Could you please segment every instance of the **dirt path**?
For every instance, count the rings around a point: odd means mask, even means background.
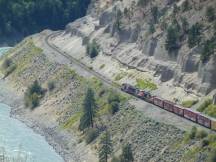
[[[51,33],[51,32],[45,36],[43,36],[43,43],[39,45],[44,51],[47,56],[52,60],[62,64],[65,64],[76,70],[78,74],[87,77],[96,77],[100,79],[104,84],[113,88],[122,93],[124,93],[118,88],[114,87],[112,81],[104,76],[103,76],[97,72],[94,71],[81,62],[65,52],[55,46],[52,42],[50,38],[52,38],[59,34],[59,32],[57,32]],[[157,106],[153,105],[141,100],[137,99],[133,99],[129,102],[134,106],[135,106],[138,111],[143,112],[147,116],[159,122],[161,122],[167,124],[173,125],[182,130],[189,130],[194,126],[204,129],[209,130],[199,125],[188,120],[171,113],[157,107]]]

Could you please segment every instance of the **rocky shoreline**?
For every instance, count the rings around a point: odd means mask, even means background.
[[[16,93],[16,91],[11,88],[7,82],[7,81],[1,79],[0,82],[0,90],[1,88],[0,95],[0,102],[5,104],[11,107],[11,117],[15,118],[22,122],[30,128],[36,133],[41,135],[41,136],[45,137],[46,140],[54,149],[64,160],[66,162],[71,160],[71,152],[69,152],[68,148],[64,147],[64,141],[63,139],[67,140],[69,135],[65,133],[66,134],[60,133],[55,131],[55,128],[53,128],[47,129],[35,122],[35,121],[25,117],[21,115],[21,111],[23,107],[23,101],[21,96]],[[76,157],[73,157],[73,159],[76,159]]]

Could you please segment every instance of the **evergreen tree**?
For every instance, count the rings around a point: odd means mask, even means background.
[[[84,130],[86,128],[92,127],[93,129],[94,124],[93,117],[94,119],[95,111],[96,104],[95,101],[94,92],[90,87],[87,91],[86,95],[84,99],[83,106],[83,115],[80,120],[79,130],[80,128],[80,130]]]
[[[132,151],[131,146],[132,145],[128,144],[123,147],[123,151],[121,157],[121,162],[133,162],[134,160]]]
[[[174,25],[172,25],[168,27],[167,32],[167,38],[165,46],[168,52],[171,52],[177,50],[179,47],[178,43],[179,39],[179,33],[178,28]]]
[[[112,143],[110,135],[108,131],[104,132],[106,133],[101,137],[100,145],[99,156],[99,162],[107,162],[110,155],[111,155],[112,151]]]
[[[201,32],[202,28],[202,25],[198,23],[195,24],[190,28],[188,38],[188,44],[190,48],[191,48],[199,44],[201,40],[202,36],[202,30]]]

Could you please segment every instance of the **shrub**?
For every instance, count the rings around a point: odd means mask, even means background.
[[[216,142],[216,134],[209,134],[208,136],[208,140],[212,143]]]
[[[118,102],[119,103],[120,102],[120,98],[119,95],[114,92],[111,92],[108,97],[108,102],[109,104],[113,102]]]
[[[195,126],[193,126],[189,134],[189,138],[192,139],[194,139],[196,137],[197,129]]]
[[[191,9],[190,3],[189,0],[187,0],[183,2],[182,7],[182,11],[185,12]]]
[[[13,59],[7,58],[3,61],[2,66],[2,67],[5,77],[6,77],[10,74],[16,69],[16,65],[15,65],[12,60]]]
[[[44,90],[43,90],[38,82],[39,81],[35,81],[33,84],[28,87],[24,95],[24,100],[26,108],[27,107],[31,107],[29,108],[33,109],[39,105],[40,100],[42,97],[44,93]]]
[[[204,113],[212,117],[216,118],[216,105],[211,104],[205,109]]]
[[[216,16],[215,17],[215,12],[214,8],[210,6],[211,7],[207,7],[206,12],[206,16],[209,22],[210,22],[214,21]]]
[[[87,50],[86,48],[87,52],[87,55],[91,58],[92,58],[96,57],[99,53],[99,46],[95,40],[93,40],[93,41],[87,44]]]
[[[13,63],[11,59],[7,58],[3,61],[2,68],[5,69],[6,69],[11,66],[12,62]]]
[[[53,81],[49,81],[47,84],[48,89],[49,91],[53,91],[55,88],[55,82]]]
[[[147,80],[137,79],[136,82],[137,82],[136,87],[141,88],[139,89],[143,89],[156,90],[157,89],[157,85],[149,80]]]
[[[109,108],[109,112],[113,115],[117,112],[119,111],[119,104],[121,101],[120,96],[118,94],[111,92],[113,93],[110,93],[107,100],[108,100]]]
[[[199,44],[201,40],[201,35],[202,25],[198,23],[194,24],[189,30],[188,35],[188,46],[191,48]]]
[[[198,102],[198,100],[186,100],[188,101],[183,101],[182,104],[182,106],[189,108],[190,108]]]
[[[138,3],[138,5],[143,6],[149,5],[147,4],[151,1],[149,0],[139,0]]]
[[[201,143],[201,147],[205,147],[209,145],[209,140],[207,139],[203,139]]]
[[[91,129],[90,129],[86,132],[85,139],[86,143],[88,144],[92,142],[93,141],[98,137],[99,133],[98,129],[94,128]]]
[[[208,135],[208,133],[206,131],[202,130],[198,131],[197,130],[196,137],[201,139],[207,137]]]
[[[212,105],[212,99],[208,99],[206,100],[201,104],[197,110],[201,112],[203,112],[211,103]]]
[[[152,22],[149,26],[149,33],[154,33],[155,31],[154,23],[153,25]]]
[[[215,162],[216,160],[216,149],[215,149],[211,151],[209,155],[209,160],[207,161],[211,162]]]
[[[112,115],[113,115],[119,111],[119,103],[115,101],[111,103],[110,102],[110,106],[109,110]]]
[[[201,58],[200,58],[203,63],[207,62],[209,60],[210,56],[214,54],[214,51],[216,47],[216,37],[213,37],[212,39],[205,41],[203,47],[201,55]]]
[[[156,23],[158,22],[159,12],[158,8],[159,7],[155,6],[151,8],[151,13],[153,18],[153,22]]]

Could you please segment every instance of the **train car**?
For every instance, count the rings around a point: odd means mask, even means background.
[[[164,103],[163,99],[162,99],[158,97],[153,97],[153,101],[154,105],[158,106],[162,108],[164,108]]]
[[[132,86],[128,84],[122,84],[121,90],[130,94],[136,95],[138,90],[138,89],[133,86]]]
[[[211,119],[199,113],[197,115],[197,123],[208,128],[211,128]]]
[[[183,117],[184,115],[184,108],[178,105],[174,105],[173,107],[173,111],[175,114]]]
[[[174,103],[167,100],[164,100],[164,109],[168,111],[173,112],[173,108],[175,104]]]
[[[215,131],[216,131],[216,119],[211,119],[211,129]]]
[[[192,111],[193,110],[185,109],[184,110],[184,118],[188,119],[194,122],[197,122],[197,113]]]
[[[137,97],[138,97],[149,102],[152,102],[152,96],[150,92],[143,90],[139,90],[138,95],[137,93]]]

